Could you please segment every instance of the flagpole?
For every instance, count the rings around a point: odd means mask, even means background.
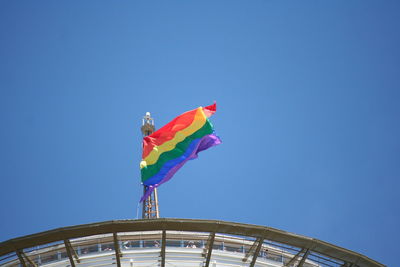
[[[153,192],[143,201],[142,212],[142,218],[144,219],[148,219],[159,218],[159,210],[158,197],[157,188],[155,188]],[[155,131],[154,120],[151,116],[149,111],[145,113],[147,114],[143,117],[141,130],[144,137],[150,135]],[[143,193],[144,195],[147,189],[147,188],[144,184],[143,187]]]

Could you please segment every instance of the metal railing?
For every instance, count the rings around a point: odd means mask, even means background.
[[[318,240],[297,235],[266,227],[225,222],[217,221],[170,219],[157,219],[153,220],[141,220],[115,221],[61,228],[38,234],[14,239],[0,243],[0,266],[76,266],[109,266],[113,265],[144,266],[169,264],[183,266],[204,266],[208,264],[218,266],[300,266],[307,267],[324,266],[328,267],[351,266],[385,266],[360,254]],[[213,234],[212,244],[208,243]]]

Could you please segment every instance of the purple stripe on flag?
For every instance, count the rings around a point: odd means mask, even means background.
[[[158,186],[170,180],[177,171],[185,164],[187,160],[191,160],[196,158],[198,157],[198,153],[209,148],[217,145],[221,143],[221,141],[219,137],[214,134],[210,134],[203,137],[199,143],[197,149],[193,151],[189,157],[183,162],[173,167],[158,184],[157,186]]]
[[[199,139],[195,139],[190,145],[186,151],[183,155],[175,159],[168,161],[160,170],[157,174],[147,180],[143,185],[149,185],[147,190],[143,196],[140,201],[141,202],[149,196],[155,188],[166,182],[170,180],[177,171],[189,160],[194,159],[198,157],[198,153],[209,148],[217,145],[221,143],[220,138],[214,134],[210,134],[203,137]]]
[[[149,197],[156,187],[157,186],[150,185],[152,186],[148,186],[146,191],[142,197],[139,202],[141,202],[145,200],[145,199]]]

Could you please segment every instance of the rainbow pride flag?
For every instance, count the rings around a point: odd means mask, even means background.
[[[142,160],[140,164],[142,184],[146,186],[146,191],[139,202],[141,202],[149,196],[153,192],[155,188],[170,180],[177,171],[189,160],[197,158],[197,154],[202,151],[221,143],[219,137],[215,135],[213,127],[208,118],[216,112],[216,102],[215,104],[205,107],[201,107],[187,112],[179,116],[161,128],[150,135],[143,138],[143,149]]]

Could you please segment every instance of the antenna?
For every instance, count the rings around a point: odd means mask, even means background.
[[[149,197],[148,197],[143,201],[142,214],[142,218],[144,219],[148,219],[159,218],[159,210],[158,199],[157,188],[154,189],[154,190]],[[155,131],[154,120],[151,116],[150,112],[146,112],[146,115],[143,117],[141,130],[144,137],[150,135]],[[143,194],[147,191],[147,186],[143,185]]]

